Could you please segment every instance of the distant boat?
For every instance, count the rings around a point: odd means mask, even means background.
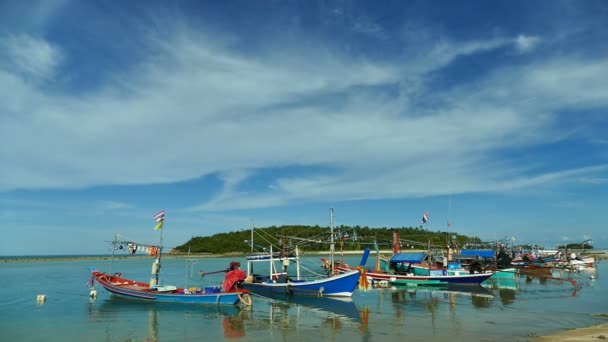
[[[566,269],[577,271],[588,269],[593,269],[595,266],[595,257],[591,256],[581,257],[583,256],[578,256],[574,253],[571,253],[566,260],[562,260],[555,264],[555,268]]]
[[[453,261],[457,265],[453,268],[458,268],[460,264],[464,269],[471,273],[477,272],[481,273],[487,270],[493,271],[493,275],[488,279],[481,283],[482,286],[487,287],[506,289],[517,289],[517,283],[516,279],[518,274],[517,269],[513,267],[496,267],[496,254],[494,250],[488,249],[470,249],[468,250],[461,250],[460,253],[452,257]]]

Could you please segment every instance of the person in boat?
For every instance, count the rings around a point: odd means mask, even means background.
[[[504,244],[501,244],[500,247],[499,251],[496,256],[496,264],[498,268],[507,268],[510,266],[511,262],[511,258],[507,252],[505,250]]]
[[[482,273],[484,268],[481,258],[478,254],[469,266],[469,270],[470,274]]]
[[[226,273],[224,281],[221,286],[227,292],[231,290],[236,287],[237,288],[242,288],[242,284],[247,276],[244,271],[240,269],[240,262],[231,262],[229,268],[228,272]]]

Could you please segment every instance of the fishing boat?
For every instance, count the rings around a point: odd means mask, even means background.
[[[494,274],[492,271],[472,272],[465,270],[460,267],[455,267],[455,263],[448,264],[447,267],[443,267],[433,262],[433,258],[430,250],[430,242],[428,252],[414,252],[400,253],[399,248],[399,239],[396,232],[393,235],[393,255],[388,259],[380,256],[377,246],[375,247],[377,260],[375,269],[366,269],[364,261],[357,269],[362,269],[368,279],[371,281],[372,285],[380,284],[381,286],[390,282],[404,284],[434,286],[445,284],[474,285],[479,285]],[[346,272],[351,271],[356,268],[345,264],[329,263],[340,272]]]
[[[595,266],[595,257],[591,256],[585,256],[585,257],[571,253],[565,260],[561,260],[553,266],[556,268],[576,271],[580,271],[588,269],[593,269]]]
[[[325,296],[350,297],[357,286],[360,276],[359,270],[349,270],[343,273],[331,276],[320,275],[309,277],[302,276],[300,266],[299,252],[297,246],[295,256],[275,256],[272,252],[265,254],[257,254],[247,256],[247,271],[248,275],[243,284],[243,288],[255,294],[260,294],[279,293],[289,295],[301,295],[321,297]],[[254,273],[255,265],[263,265],[264,268],[268,269],[268,273],[262,274]],[[289,273],[288,268],[293,262],[295,265],[295,274]],[[276,263],[280,263],[281,268],[276,267]]]
[[[433,268],[425,269],[411,266],[415,264],[421,265],[426,253],[400,253],[392,256],[389,261],[388,271],[378,270],[366,270],[366,276],[374,282],[385,281],[399,281],[403,283],[411,282],[412,284],[416,283],[437,284],[441,283],[448,284],[471,285],[479,285],[494,274],[490,271],[482,273],[471,273],[465,270],[450,267],[443,269],[437,269]],[[342,272],[346,272],[353,269],[347,265],[338,265],[337,268]]]
[[[312,274],[308,276],[304,276],[301,271],[301,263],[297,245],[292,253],[288,253],[284,250],[278,254],[273,252],[273,248],[271,244],[268,252],[258,253],[247,256],[247,277],[243,284],[243,288],[260,295],[276,294],[324,297],[351,297],[358,284],[361,275],[358,269],[351,270],[341,273],[327,275],[319,274]],[[333,209],[330,209],[332,237],[330,251],[333,260]],[[268,272],[254,273],[259,268],[255,265],[259,265]],[[253,241],[253,226],[252,228],[252,241],[245,241],[251,244],[252,251],[255,245]],[[295,263],[295,274],[288,268]],[[278,268],[276,263],[281,264]]]
[[[480,273],[489,270],[493,271],[492,276],[480,284],[485,287],[507,289],[517,289],[517,277],[518,273],[516,268],[510,266],[510,259],[506,259],[509,263],[498,264],[495,251],[491,249],[469,249],[467,250],[462,250],[457,254],[452,257],[454,268],[462,268],[471,272],[476,272]]]
[[[235,305],[239,304],[247,306],[252,302],[247,290],[240,288],[240,280],[244,279],[245,274],[235,264],[233,269],[227,272],[222,286],[200,288],[196,287],[179,287],[172,285],[160,284],[159,280],[162,252],[162,228],[164,220],[164,210],[154,216],[158,223],[155,229],[161,229],[160,242],[156,247],[119,239],[117,234],[112,242],[112,261],[114,257],[114,252],[124,246],[129,246],[130,253],[135,253],[131,246],[135,246],[141,250],[146,250],[154,259],[152,266],[152,277],[149,283],[133,280],[123,277],[121,273],[112,273],[110,265],[110,272],[106,273],[98,270],[94,267],[90,268],[91,277],[88,284],[91,288],[91,298],[97,294],[93,286],[95,281],[111,294],[126,298],[147,301],[177,303],[221,305]]]
[[[111,294],[126,298],[133,299],[150,301],[174,303],[203,304],[234,305],[240,304],[251,305],[251,299],[246,290],[240,289],[231,289],[227,291],[220,287],[190,288],[180,288],[170,285],[152,285],[146,283],[123,278],[120,272],[112,275],[98,271],[94,269],[90,271],[95,281]]]

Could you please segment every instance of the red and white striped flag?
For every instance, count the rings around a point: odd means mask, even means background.
[[[422,223],[424,224],[429,220],[429,216],[427,212],[424,212],[422,219]]]

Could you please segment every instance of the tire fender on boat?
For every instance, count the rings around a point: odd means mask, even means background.
[[[239,289],[237,285],[235,284],[234,288],[235,288],[237,295],[238,299],[239,297],[239,302],[241,305],[242,306],[250,306],[252,305],[252,301],[251,296],[247,293],[242,293]]]

